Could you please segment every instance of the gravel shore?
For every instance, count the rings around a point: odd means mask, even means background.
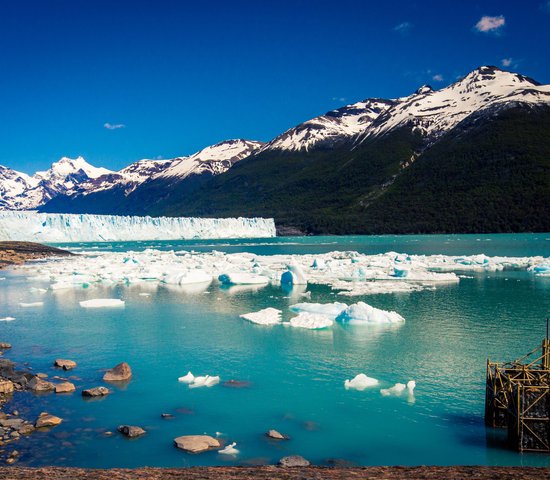
[[[28,260],[44,258],[52,256],[65,256],[72,255],[70,252],[57,248],[44,245],[38,243],[30,242],[0,241],[0,269],[7,267],[11,265],[22,264]]]
[[[169,469],[152,468],[130,469],[87,469],[50,467],[38,468],[0,467],[0,478],[7,480],[70,480],[76,479],[113,480],[145,479],[150,480],[234,480],[238,479],[251,480],[324,480],[328,479],[341,480],[353,479],[390,480],[418,479],[423,480],[446,480],[469,479],[483,480],[496,479],[503,480],[550,479],[550,468],[457,466],[451,467],[376,467],[354,468],[324,468],[320,467],[286,468],[271,466],[260,467],[200,467]]]

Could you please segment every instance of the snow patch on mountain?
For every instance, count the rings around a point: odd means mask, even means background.
[[[217,175],[225,172],[235,163],[255,153],[263,146],[262,142],[238,139],[221,142],[212,146],[207,147],[190,156],[174,160],[170,166],[158,174],[155,178],[172,178],[176,177],[180,180],[192,175],[197,175],[205,173],[209,173],[213,175]]]
[[[350,139],[363,132],[385,111],[394,104],[392,100],[378,99],[368,99],[332,111],[303,123],[286,131],[265,145],[262,151],[276,150],[293,151],[309,150],[315,147],[330,147],[337,143]]]

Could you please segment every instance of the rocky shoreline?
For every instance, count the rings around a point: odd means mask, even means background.
[[[71,252],[57,248],[32,242],[4,241],[0,241],[0,269],[2,269],[12,265],[17,265],[22,264],[29,260],[33,260],[45,258],[53,256],[65,256],[72,255]]]
[[[413,467],[389,467],[339,468],[319,467],[289,468],[269,466],[259,467],[200,467],[178,468],[104,469],[91,469],[52,467],[35,468],[7,467],[0,467],[0,478],[7,480],[68,480],[79,479],[102,480],[125,480],[136,479],[159,480],[233,480],[237,479],[250,480],[346,480],[350,479],[379,480],[403,480],[407,479],[430,480],[451,480],[466,479],[487,480],[494,479],[505,480],[550,479],[550,468],[458,466],[444,467],[427,466]]]

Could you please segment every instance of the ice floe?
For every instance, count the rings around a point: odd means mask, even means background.
[[[304,312],[323,315],[328,317],[335,318],[349,306],[347,304],[338,302],[322,304],[320,303],[311,303],[305,302],[303,303],[299,303],[289,306],[290,310],[296,313]]]
[[[240,317],[249,321],[256,324],[263,325],[275,325],[281,323],[281,310],[270,307],[258,311],[240,315]]]
[[[236,442],[232,442],[232,443],[228,445],[224,448],[218,451],[219,454],[230,455],[237,455],[241,452],[239,450],[234,447],[238,444]]]
[[[315,313],[310,313],[303,311],[305,312],[300,312],[297,316],[290,319],[290,326],[299,328],[312,329],[323,329],[332,326],[334,322],[333,319],[323,315]]]
[[[16,318],[8,316],[6,317],[0,318],[0,321],[4,322],[8,322],[16,320]]]
[[[408,255],[394,252],[372,255],[337,251],[321,254],[294,255],[290,254],[272,255],[257,255],[249,252],[229,253],[218,252],[166,251],[149,249],[139,252],[103,252],[84,250],[76,255],[14,268],[27,272],[29,281],[47,282],[52,290],[79,289],[85,287],[143,284],[152,284],[161,287],[208,284],[211,278],[218,285],[222,284],[228,293],[237,293],[246,289],[262,288],[269,284],[297,289],[315,284],[331,287],[338,295],[349,296],[414,292],[420,290],[440,288],[445,285],[454,285],[460,282],[459,273],[485,273],[509,269],[528,270],[538,276],[550,276],[550,259],[543,257],[489,257],[485,255],[459,256],[433,255]]]
[[[26,308],[40,307],[43,306],[44,302],[32,302],[28,303],[23,302],[19,303],[20,308],[21,307]]]
[[[356,376],[351,380],[344,380],[344,387],[347,389],[353,389],[361,391],[367,388],[376,386],[380,383],[377,379],[373,378],[361,373]]]
[[[387,311],[376,308],[363,302],[359,302],[349,306],[337,317],[337,320],[342,322],[357,323],[387,324],[394,323],[401,323],[406,322],[404,318],[396,312],[392,311]]]
[[[119,299],[103,298],[99,298],[97,299],[92,299],[79,302],[80,306],[84,308],[104,308],[121,307],[125,307],[125,302]]]
[[[416,386],[416,382],[414,380],[410,380],[405,384],[401,383],[397,383],[392,387],[385,389],[381,389],[380,392],[382,396],[401,396],[405,392],[410,396],[414,395],[414,390]]]
[[[220,377],[207,375],[203,376],[195,376],[189,371],[186,375],[178,378],[179,382],[188,384],[189,388],[212,387],[220,382]]]

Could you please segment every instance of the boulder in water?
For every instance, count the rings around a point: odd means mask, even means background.
[[[130,366],[126,362],[122,362],[109,370],[104,374],[103,379],[104,381],[115,382],[121,381],[125,381],[129,380],[132,376],[132,372]]]

